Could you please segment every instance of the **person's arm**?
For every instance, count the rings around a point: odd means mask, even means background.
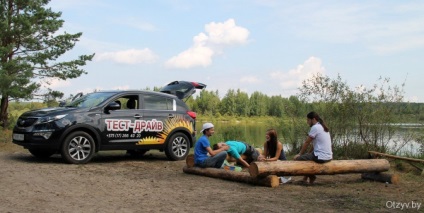
[[[241,157],[238,159],[236,160],[238,161],[244,166],[248,168],[251,166]]]
[[[283,148],[282,144],[283,143],[279,142],[277,144],[277,149],[274,157],[272,158],[266,159],[266,161],[277,161],[279,159],[281,152]]]
[[[258,157],[258,161],[262,161],[266,160],[267,147],[266,144],[268,142],[265,142],[264,145],[264,149],[262,153],[264,154],[260,154]]]
[[[219,153],[223,151],[229,150],[227,149],[230,147],[226,146],[222,146],[222,147],[216,150],[212,150],[212,148],[208,147],[206,147],[206,149],[211,156],[214,156]]]
[[[301,149],[299,153],[300,154],[295,155],[294,158],[295,159],[296,159],[300,156],[304,154],[307,150],[308,146],[310,145],[313,140],[313,137],[312,139],[309,135],[303,144]]]

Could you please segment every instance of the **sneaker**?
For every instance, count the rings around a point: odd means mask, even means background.
[[[291,181],[291,177],[287,178],[281,176],[280,179],[280,184],[284,184],[290,182]]]
[[[221,167],[221,168],[225,168],[225,166],[231,166],[231,164],[226,160],[225,159]]]

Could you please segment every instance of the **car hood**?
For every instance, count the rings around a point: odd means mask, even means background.
[[[46,108],[34,110],[29,111],[22,114],[21,116],[26,117],[39,117],[55,115],[61,114],[65,114],[71,111],[73,111],[76,109],[74,108],[56,107],[52,108]]]

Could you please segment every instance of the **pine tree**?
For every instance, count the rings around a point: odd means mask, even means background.
[[[66,32],[60,34],[56,33],[62,26],[64,21],[60,19],[62,12],[54,12],[49,8],[45,8],[50,0],[0,0],[0,66],[0,94],[1,98],[0,113],[0,125],[4,127],[8,126],[8,116],[7,111],[9,100],[14,99],[31,99],[40,87],[39,80],[44,79],[57,78],[63,80],[75,78],[87,73],[80,67],[85,65],[87,61],[91,61],[94,55],[81,55],[77,59],[69,61],[58,61],[58,58],[68,51],[72,49],[83,33],[70,34]]]

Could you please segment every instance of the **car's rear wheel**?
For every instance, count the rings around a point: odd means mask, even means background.
[[[72,132],[69,136],[67,136],[62,147],[61,152],[62,157],[67,163],[78,164],[82,164],[86,163],[90,161],[94,155],[95,151],[95,144],[93,138],[87,133],[82,131]]]
[[[176,133],[171,136],[171,137],[167,144],[167,146],[165,149],[165,153],[167,157],[171,160],[181,160],[185,159],[189,152],[190,147],[190,143],[188,138],[185,134],[181,133]]]
[[[28,149],[29,152],[34,156],[41,159],[46,159],[52,156],[52,155],[56,153],[56,151],[47,149],[48,150],[40,149]]]

